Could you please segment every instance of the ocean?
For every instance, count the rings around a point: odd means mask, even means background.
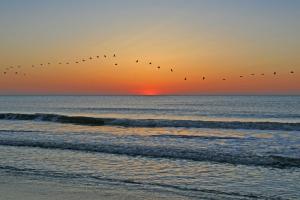
[[[51,183],[43,193],[41,199],[51,199],[53,192],[47,193],[57,184],[61,189],[67,186],[80,196],[80,189],[102,192],[98,198],[107,191],[111,191],[110,195],[122,193],[122,197],[112,196],[116,199],[194,199],[300,199],[300,96],[0,96],[0,186],[1,190],[0,199],[8,199],[10,184],[12,178],[17,183],[29,184],[35,182],[37,187],[46,183]],[[77,199],[60,192],[61,198]],[[38,189],[31,188],[33,193],[38,193]],[[107,193],[105,199],[111,198]]]

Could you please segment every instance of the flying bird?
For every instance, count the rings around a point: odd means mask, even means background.
[[[113,57],[116,57],[116,54],[113,54]]]
[[[99,58],[99,56],[95,56],[98,58]]]
[[[136,60],[136,63],[140,62],[138,61],[140,60]]]
[[[227,79],[224,78],[221,80],[225,81]]]
[[[240,78],[243,78],[243,76],[240,76]]]
[[[119,64],[115,63],[115,67],[116,66]]]
[[[92,58],[93,57],[89,57],[90,61]]]
[[[202,77],[202,80],[205,80],[205,77]]]
[[[172,72],[173,72],[173,69],[169,70]]]
[[[151,63],[153,62],[149,62],[149,65],[153,64]]]
[[[278,73],[275,72],[272,74],[276,75]]]
[[[295,72],[293,71],[289,72],[292,74]]]
[[[104,55],[104,59],[105,58],[108,56]]]
[[[186,81],[187,79],[185,76],[184,80]]]
[[[159,69],[160,69],[160,66],[156,67]]]

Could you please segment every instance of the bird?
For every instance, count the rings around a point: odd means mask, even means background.
[[[240,78],[243,78],[243,76],[240,76]]]
[[[43,64],[40,64],[40,66],[43,66]]]
[[[260,74],[263,76],[264,76],[264,73]]]
[[[227,79],[224,78],[221,80],[225,81]]]
[[[254,76],[256,74],[253,73],[250,75]]]
[[[66,62],[67,66],[69,63],[70,62]]]
[[[202,80],[205,80],[205,77],[202,77]]]
[[[59,62],[60,65],[63,63]]]
[[[99,58],[99,56],[95,56],[98,58]]]
[[[108,56],[104,55],[104,59],[105,58]]]
[[[115,63],[115,67],[116,66],[119,64]]]
[[[276,75],[278,73],[275,72],[272,74]]]
[[[19,74],[17,73],[19,72],[15,72],[15,75]]]
[[[184,80],[186,81],[187,79],[185,76]]]
[[[156,67],[159,69],[160,69],[160,66]]]
[[[116,54],[113,54],[113,57],[116,57]]]
[[[295,72],[293,71],[289,72],[292,74]]]
[[[89,57],[90,61],[92,58],[93,57]]]
[[[85,59],[82,59],[82,62],[85,62]]]
[[[80,62],[77,61],[74,63],[78,64]]]
[[[173,69],[169,70],[172,72],[173,72]]]
[[[140,60],[136,60],[136,63],[140,62],[138,61]]]
[[[3,73],[5,76],[7,72],[3,72]]]
[[[153,64],[151,63],[153,62],[149,62],[149,65]]]
[[[48,62],[48,65],[52,64]]]
[[[33,64],[32,67],[35,67]]]

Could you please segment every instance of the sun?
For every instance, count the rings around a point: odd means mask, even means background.
[[[140,91],[140,94],[146,96],[155,96],[160,94],[157,90],[147,89],[145,90]]]

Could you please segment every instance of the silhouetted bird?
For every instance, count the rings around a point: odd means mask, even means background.
[[[173,72],[173,69],[169,70],[172,72]]]
[[[90,61],[92,58],[93,57],[89,57]]]
[[[137,63],[140,61],[136,60],[136,64]]]
[[[113,57],[116,57],[116,54],[113,54]]]
[[[5,76],[7,72],[3,72],[3,73]]]
[[[289,72],[292,74],[295,72],[293,71]]]
[[[48,62],[48,65],[52,64]]]
[[[17,73],[19,72],[15,72],[15,75],[19,74]]]
[[[251,75],[253,76],[256,75],[252,73]]]
[[[85,62],[87,60],[83,59],[82,58],[82,62]]]
[[[115,63],[115,67],[116,66],[119,64]]]
[[[243,78],[243,76],[240,76],[240,78]]]
[[[186,81],[187,79],[185,76],[184,80]]]
[[[80,62],[77,61],[74,63],[78,64]]]
[[[156,67],[159,69],[160,69],[160,66]]]
[[[205,80],[205,77],[202,77],[202,80]]]
[[[43,64],[40,64],[40,66],[43,66]]]
[[[263,76],[264,76],[264,73],[260,74]]]
[[[60,65],[63,63],[59,62]]]
[[[278,73],[275,72],[272,74],[276,75]]]
[[[70,62],[66,62],[67,66],[69,63]]]
[[[225,81],[227,79],[224,78],[221,80]]]
[[[153,64],[151,63],[153,62],[149,62],[149,65]]]
[[[98,58],[99,58],[99,56],[95,56]]]
[[[105,58],[108,56],[104,55],[104,59]]]

